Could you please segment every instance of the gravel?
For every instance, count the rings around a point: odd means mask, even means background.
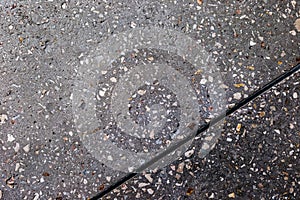
[[[114,34],[143,27],[153,26],[177,31],[190,37],[203,47],[219,69],[223,77],[223,87],[226,92],[226,104],[230,107],[295,64],[299,62],[300,42],[299,36],[300,4],[296,1],[255,0],[239,1],[230,0],[222,3],[216,0],[190,1],[183,0],[165,1],[69,1],[7,1],[0,1],[0,177],[0,199],[86,199],[100,192],[125,174],[104,164],[92,154],[84,144],[77,131],[72,105],[74,84],[77,80],[78,70],[95,49]],[[144,172],[108,195],[107,199],[264,199],[297,199],[300,194],[299,155],[300,151],[299,84],[299,72],[226,119],[225,123],[214,129],[210,133],[218,130],[222,134],[214,149],[210,151],[214,143],[203,143],[203,138],[196,138],[189,148],[179,159],[164,167],[150,172]],[[202,77],[206,71],[194,70],[183,57],[154,49],[143,49],[138,52],[132,51],[128,58],[125,54],[112,64],[117,67],[124,63],[153,63],[168,64],[181,67],[186,77],[190,77],[189,81],[199,83],[204,85],[216,80],[212,76]],[[172,92],[155,93],[153,99],[147,96],[151,88],[141,87],[136,90],[137,100],[147,99],[149,103],[147,110],[152,109],[151,102],[155,102],[156,95],[175,105],[169,116],[172,122],[180,119],[180,104],[174,100]],[[106,76],[111,84],[117,84],[120,75],[112,71],[102,71],[100,76]],[[147,123],[147,115],[142,116],[133,109],[131,114],[133,119],[141,123]],[[121,138],[112,130],[119,147],[130,148],[129,143],[121,143]],[[107,97],[109,90],[98,90],[99,99]],[[159,148],[159,143],[149,147],[155,149]],[[98,119],[101,120],[101,110],[97,111]],[[85,109],[88,105],[83,102],[80,108]],[[177,128],[171,122],[170,129]],[[108,50],[113,47],[108,46],[103,48]],[[206,138],[213,136],[207,133]],[[131,100],[130,104],[138,103]]]

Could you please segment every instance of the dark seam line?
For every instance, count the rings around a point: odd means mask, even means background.
[[[271,81],[262,87],[251,94],[251,95],[244,99],[239,102],[232,107],[228,109],[217,117],[213,119],[208,123],[206,123],[200,126],[200,127],[197,131],[196,136],[205,131],[211,126],[212,126],[224,119],[225,117],[230,115],[265,92],[285,79],[289,77],[295,73],[300,69],[300,63],[299,63],[287,71]],[[136,170],[141,172],[166,155],[176,149],[176,147],[181,146],[195,137],[193,133],[191,135],[182,140],[169,148],[165,151],[159,154],[154,158],[149,161],[145,164],[140,167]],[[121,178],[117,181],[105,189],[101,192],[97,194],[93,197],[88,199],[89,200],[95,200],[99,199],[103,197],[132,178],[138,174],[139,173],[133,172],[132,172]]]

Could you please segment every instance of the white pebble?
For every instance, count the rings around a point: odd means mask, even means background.
[[[153,194],[154,192],[151,188],[149,189],[147,189],[147,191],[149,194]]]
[[[16,143],[16,146],[14,147],[14,151],[17,152],[19,151],[20,147],[19,143]]]
[[[15,170],[16,171],[18,171],[20,167],[20,163],[16,163]]]
[[[298,96],[297,92],[295,92],[294,91],[293,96],[294,99],[298,98]]]
[[[40,196],[39,195],[38,193],[35,193],[35,195],[33,199],[34,200],[38,200]]]
[[[6,136],[8,137],[7,141],[10,142],[14,141],[15,139],[13,135],[9,134]]]
[[[103,97],[105,96],[105,91],[101,90],[100,89],[99,94],[102,98]]]
[[[67,7],[66,3],[64,3],[61,5],[62,9],[66,9]]]
[[[206,84],[207,80],[205,79],[201,79],[200,84]]]
[[[138,93],[140,95],[144,95],[146,92],[146,90],[138,90],[137,94]]]
[[[109,176],[105,178],[107,179],[106,180],[109,182],[111,181],[111,177]]]
[[[190,156],[194,154],[194,150],[192,150],[194,149],[190,150],[186,152],[185,153],[185,157],[189,158]]]
[[[256,42],[255,42],[251,40],[250,42],[250,46],[252,46],[256,45]]]
[[[237,92],[238,93],[233,94],[233,98],[239,100],[240,100],[242,96],[241,93]]]
[[[135,28],[137,24],[133,22],[131,22],[130,26],[132,27],[130,28]]]
[[[150,174],[145,174],[145,178],[151,183],[153,182],[153,179]]]
[[[289,32],[291,35],[296,36],[296,32],[297,31],[293,30]]]
[[[73,132],[71,130],[69,133],[70,136],[73,136]]]
[[[111,155],[110,154],[107,158],[109,161],[113,161],[113,159]]]
[[[27,154],[30,150],[30,144],[27,144],[27,145],[23,147],[23,149]]]
[[[150,184],[148,183],[139,183],[138,186],[140,188],[144,187]]]
[[[110,81],[116,83],[117,81],[118,80],[114,77],[112,77],[111,76]]]
[[[5,114],[1,114],[0,117],[0,124],[3,124],[7,119],[8,121],[8,116]]]
[[[87,184],[88,182],[85,178],[83,181],[84,184]]]

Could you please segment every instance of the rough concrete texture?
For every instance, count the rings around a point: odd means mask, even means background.
[[[182,32],[200,43],[212,57],[222,73],[226,91],[228,107],[232,105],[289,68],[300,60],[300,3],[295,0],[247,0],[204,0],[108,1],[61,1],[1,0],[0,6],[0,173],[0,199],[85,199],[96,194],[126,174],[110,168],[94,158],[81,141],[74,123],[72,103],[72,93],[79,63],[111,35],[139,27],[156,26]],[[222,135],[214,149],[204,158],[199,157],[200,140],[195,140],[189,150],[179,159],[166,167],[150,173],[141,174],[108,195],[106,199],[277,199],[297,199],[300,195],[300,157],[300,116],[300,84],[299,72],[226,119],[222,131]],[[155,53],[161,53],[146,49],[146,56]],[[147,56],[151,61],[160,55]],[[178,58],[178,65],[184,65],[183,61]]]

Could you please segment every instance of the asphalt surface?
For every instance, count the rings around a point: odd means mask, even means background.
[[[126,174],[126,172],[112,169],[108,162],[114,163],[114,158],[110,159],[109,153],[104,163],[97,152],[92,152],[78,132],[78,109],[74,107],[74,90],[83,65],[90,66],[86,61],[98,48],[108,52],[116,46],[101,44],[113,36],[142,27],[157,27],[182,33],[197,42],[208,53],[222,75],[223,83],[222,87],[226,93],[226,105],[231,106],[300,61],[300,3],[294,0],[232,1],[199,0],[195,1],[48,1],[5,1],[0,1],[0,174],[0,199],[86,199],[92,197]],[[139,175],[105,197],[105,199],[282,199],[300,199],[300,115],[300,74],[297,73],[226,119],[223,126],[217,128],[221,135],[218,142],[212,150],[203,154],[204,143],[201,139],[196,139],[182,157],[162,168]],[[110,139],[120,148],[146,152],[145,146],[150,149],[160,149],[163,144],[168,143],[167,131],[173,132],[182,118],[184,100],[176,98],[176,92],[155,82],[139,86],[128,100],[130,116],[137,124],[152,125],[150,119],[155,119],[155,114],[140,114],[147,111],[147,106],[168,114],[161,118],[172,120],[162,129],[162,140],[146,140],[145,144],[131,135],[118,134],[118,125],[122,125],[121,131],[130,128],[124,123],[114,124],[108,114],[118,108],[101,106],[109,102],[101,92],[104,87],[87,84],[87,88],[95,88],[100,97],[96,97],[96,117],[101,128],[105,127]],[[205,70],[199,71],[192,67],[187,57],[177,55],[170,49],[145,48],[132,51],[119,57],[107,72],[99,71],[106,80],[99,78],[98,82],[108,87],[107,82],[114,83],[123,72],[116,69],[130,69],[135,65],[141,66],[153,63],[167,65],[177,69],[192,83],[203,83],[202,78],[197,79],[197,75],[204,76]],[[208,93],[204,86],[197,97],[209,108]],[[84,110],[90,105],[83,101],[78,107]],[[160,107],[151,105],[162,102],[169,102]],[[207,111],[204,106],[202,114],[206,118]],[[145,102],[145,106],[141,108],[139,102]],[[198,84],[192,85],[196,92]],[[124,90],[118,89],[121,94]]]

